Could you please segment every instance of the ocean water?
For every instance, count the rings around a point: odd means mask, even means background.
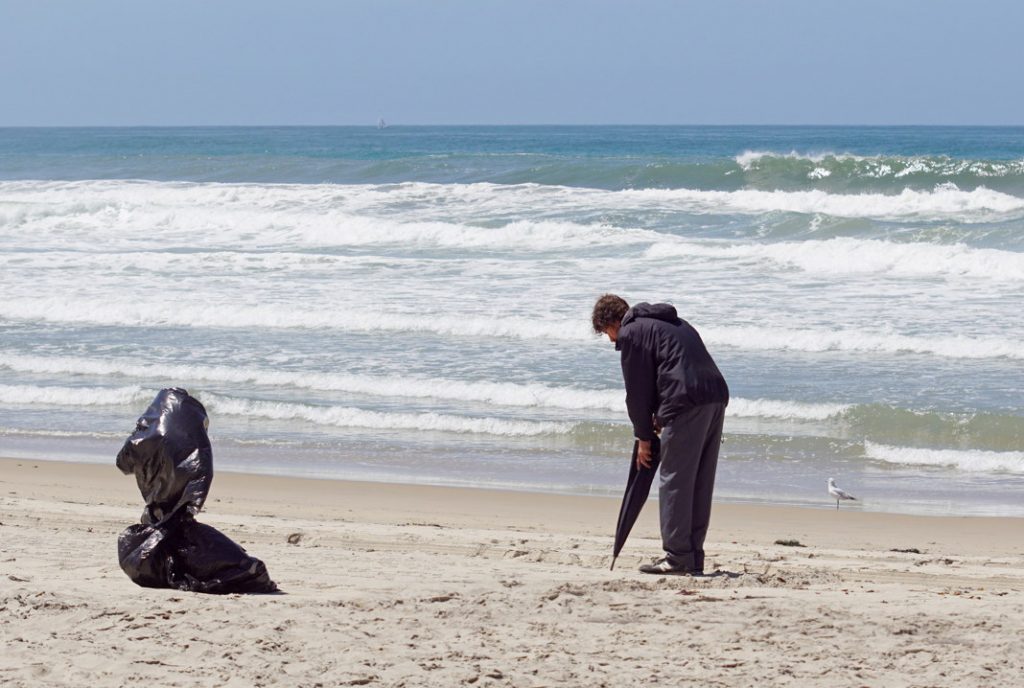
[[[616,351],[589,331],[589,311],[597,295],[615,291],[630,301],[669,301],[700,330],[732,389],[716,492],[721,499],[829,507],[825,484],[829,476],[862,499],[848,508],[919,513],[1024,515],[1024,128],[692,127],[456,127],[310,128],[223,128],[0,129],[0,455],[109,462],[157,389],[171,385],[189,388],[209,409],[215,456],[219,468],[284,474],[612,495],[623,488],[631,445]]]

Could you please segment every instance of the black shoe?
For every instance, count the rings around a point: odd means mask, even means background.
[[[640,572],[649,574],[666,575],[676,575],[699,576],[703,575],[703,571],[675,565],[669,562],[666,558],[662,558],[651,564],[646,564],[639,567]]]

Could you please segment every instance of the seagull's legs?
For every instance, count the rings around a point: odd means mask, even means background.
[[[836,501],[837,505],[837,510],[839,510],[839,501],[838,497]]]

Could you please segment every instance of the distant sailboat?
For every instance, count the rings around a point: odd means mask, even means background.
[[[386,122],[383,118],[379,118],[378,120],[377,127],[379,129],[383,129],[387,127],[388,126]]]

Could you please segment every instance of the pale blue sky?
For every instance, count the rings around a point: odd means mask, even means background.
[[[696,1],[469,0],[285,1],[237,0],[0,0],[0,125],[353,124],[372,124],[382,115],[394,124],[562,124],[585,123],[690,124],[1024,124],[1021,32],[1024,27],[1024,2],[985,0],[716,0]]]

